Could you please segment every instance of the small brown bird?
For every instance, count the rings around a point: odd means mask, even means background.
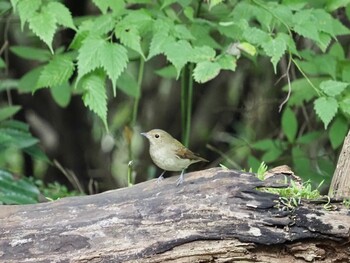
[[[182,171],[180,176],[177,182],[177,186],[183,183],[184,179],[184,172],[186,168],[190,165],[202,161],[207,162],[209,161],[195,154],[166,132],[160,129],[154,129],[150,131],[145,133],[140,133],[144,136],[149,140],[150,144],[149,152],[152,159],[155,164],[160,168],[164,170],[157,180],[158,183],[165,178],[163,176],[166,171]]]

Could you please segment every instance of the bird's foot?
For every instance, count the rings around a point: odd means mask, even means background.
[[[161,175],[157,178],[157,184],[160,184],[164,179],[163,174],[164,176],[165,171],[163,171]]]
[[[183,170],[179,178],[177,179],[176,186],[178,186],[184,182],[184,170]]]

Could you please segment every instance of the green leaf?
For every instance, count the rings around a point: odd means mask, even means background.
[[[347,60],[346,62],[348,62],[344,64],[342,68],[342,81],[347,82],[349,83],[350,81],[350,61]]]
[[[86,74],[92,71],[101,66],[100,53],[99,51],[105,46],[105,40],[98,36],[91,35],[85,39],[82,43],[82,45],[78,52],[77,62],[78,66],[78,80]]]
[[[175,27],[173,29],[174,33],[173,31],[174,36],[178,39],[187,40],[193,40],[195,39],[190,30],[187,29],[185,25],[181,25],[181,24],[179,25],[175,25]]]
[[[235,71],[237,65],[236,64],[236,58],[233,56],[224,54],[219,57],[218,56],[217,63],[220,65],[221,69]]]
[[[283,37],[277,36],[275,39],[271,38],[267,41],[263,42],[261,45],[266,53],[267,55],[271,57],[271,61],[274,67],[274,69],[275,75],[277,70],[276,68],[277,64],[285,52],[287,48],[287,46]]]
[[[44,10],[54,16],[58,24],[76,30],[76,28],[73,21],[72,16],[70,11],[66,6],[59,2],[49,2]]]
[[[173,65],[169,65],[169,66],[164,67],[155,71],[156,74],[164,78],[166,78],[175,79],[177,75],[177,73],[175,67]]]
[[[52,53],[54,53],[52,47],[52,42],[54,34],[57,28],[56,21],[56,19],[49,13],[46,12],[42,13],[38,13],[34,15],[28,19],[29,27],[40,39],[46,43]]]
[[[45,62],[49,60],[51,56],[51,54],[49,51],[42,49],[30,47],[22,46],[11,46],[10,49],[13,53],[22,58],[30,60],[36,60],[41,62]]]
[[[30,92],[35,91],[39,77],[43,68],[42,66],[39,66],[28,72],[21,78],[18,84],[18,89],[23,92]]]
[[[325,81],[321,82],[320,87],[321,90],[325,92],[325,94],[329,96],[334,97],[342,93],[349,85],[349,83],[342,82],[330,80]]]
[[[74,71],[74,66],[73,62],[69,56],[63,55],[57,55],[46,65],[44,66],[37,83],[37,88],[50,87],[62,85],[63,83],[67,82],[72,75]]]
[[[222,0],[209,0],[209,10],[210,10],[215,6],[221,3],[222,2],[224,1]]]
[[[120,39],[121,43],[137,52],[145,59],[141,46],[141,38],[139,33],[137,29],[131,24],[118,23],[116,27],[115,28],[115,33],[116,37]]]
[[[341,101],[339,103],[340,108],[343,113],[349,118],[350,118],[350,94],[341,99]]]
[[[107,118],[107,98],[105,86],[105,75],[100,73],[96,71],[85,76],[81,81],[82,88],[84,92],[83,95],[83,99],[84,105],[99,116],[103,122],[108,131]]]
[[[282,129],[287,138],[290,143],[293,143],[295,140],[298,128],[298,124],[297,119],[294,112],[288,107],[286,107],[283,113],[281,123],[282,121]]]
[[[315,90],[304,77],[303,79],[298,79],[293,81],[291,84],[291,88],[292,92],[291,96],[288,101],[288,105],[293,106],[299,106],[303,105],[304,102],[308,102],[310,101],[317,96],[317,92]],[[309,78],[309,79],[313,84],[313,85],[317,86],[324,80],[321,78]],[[288,91],[288,85],[287,85],[282,88],[284,91]]]
[[[328,133],[329,137],[332,147],[334,150],[338,148],[343,142],[348,131],[349,127],[349,125],[347,121],[342,117],[337,117],[331,125]]]
[[[26,148],[23,148],[22,150],[29,155],[34,158],[48,163],[51,163],[47,156],[45,154],[39,147],[38,145],[34,145]]]
[[[320,97],[314,101],[314,108],[316,113],[320,118],[323,122],[326,130],[328,125],[334,117],[337,112],[338,108],[338,104],[335,98],[331,97]]]
[[[102,13],[102,14],[106,14],[108,9],[109,5],[108,1],[104,0],[92,0],[93,3],[99,8]]]
[[[4,170],[0,170],[0,203],[7,204],[26,204],[37,203],[40,192],[39,192],[38,188],[31,183],[25,178],[21,179],[15,179],[12,174]]]
[[[0,139],[0,146],[4,146],[6,147],[13,146],[19,149],[25,148],[33,145],[38,143],[40,141],[32,136],[28,131],[24,131],[16,128],[17,127],[3,127],[3,122],[0,127],[0,138],[5,138],[6,140],[5,141]]]
[[[237,47],[241,50],[252,56],[255,56],[257,51],[256,52],[256,48],[254,46],[247,42],[241,42],[243,43],[239,43]]]
[[[26,22],[31,18],[36,15],[36,11],[38,10],[42,3],[42,1],[40,0],[33,0],[29,1],[23,0],[22,1],[18,1],[17,6],[16,5],[21,22],[21,29],[23,32],[25,22]]]
[[[164,49],[164,45],[166,45],[168,43],[172,43],[175,41],[173,37],[168,36],[166,32],[159,31],[153,35],[150,46],[149,51],[147,58],[147,60],[149,60],[153,57],[159,54],[163,53]]]
[[[188,42],[184,40],[179,40],[181,41],[166,43],[164,46],[164,53],[169,61],[174,65],[177,71],[177,77],[178,77],[184,65],[190,60],[192,52],[192,47],[189,42]]]
[[[1,107],[0,110],[0,121],[2,121],[13,116],[14,115],[21,109],[21,106],[7,106],[5,107]]]
[[[108,76],[111,80],[113,85],[114,97],[116,94],[116,84],[117,80],[122,72],[123,72],[127,65],[128,61],[127,51],[122,45],[105,42],[104,44],[98,52],[99,56],[100,63],[102,67],[106,72]]]
[[[54,86],[50,89],[52,96],[57,104],[62,107],[66,107],[69,103],[71,98],[71,88],[68,82],[66,82],[60,85]]]
[[[261,45],[265,43],[270,41],[271,43],[271,39],[269,35],[264,31],[255,27],[247,27],[244,31],[244,32],[243,36],[245,40],[252,44],[257,45]]]
[[[216,62],[205,61],[197,64],[193,72],[193,76],[196,82],[201,83],[203,83],[208,81],[214,78],[220,73],[220,68],[221,70],[220,64]]]
[[[310,132],[303,135],[297,138],[297,143],[302,144],[309,144],[314,141],[321,138],[320,137],[323,135],[323,132],[319,131],[314,131],[316,132]]]
[[[211,47],[207,46],[203,46],[199,47],[195,46],[192,50],[190,61],[196,63],[204,61],[210,61],[214,59],[216,55],[216,54],[215,50]]]
[[[133,75],[129,74],[131,73],[127,71],[124,71],[119,77],[116,84],[118,88],[126,94],[132,97],[137,98],[140,96],[140,92],[137,81],[136,80]]]

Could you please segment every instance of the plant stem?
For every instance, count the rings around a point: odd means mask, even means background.
[[[187,68],[187,103],[186,108],[187,106],[186,113],[186,123],[185,127],[184,144],[187,148],[189,146],[189,142],[191,126],[192,105],[193,95],[193,77],[192,79],[193,64],[191,63]]]
[[[132,138],[133,128],[135,127],[137,119],[139,102],[141,95],[141,88],[143,79],[144,71],[144,66],[145,62],[143,58],[141,56],[140,58],[139,69],[137,82],[138,92],[138,96],[135,98],[133,108],[131,124],[131,130],[127,131],[128,135],[126,135],[128,139],[127,138],[128,144],[128,155],[129,159],[127,176],[128,186],[132,186],[133,184],[132,176],[133,168],[133,161],[132,142]]]
[[[136,123],[138,110],[139,100],[141,96],[141,87],[143,79],[144,71],[144,64],[145,62],[143,58],[141,57],[140,59],[138,77],[137,83],[138,85],[138,93],[139,95],[135,98],[134,103],[133,111],[132,120],[131,124],[132,128],[134,127]]]
[[[181,73],[181,115],[182,139],[182,143],[185,144],[186,132],[187,116],[186,112],[188,100],[186,76],[187,70],[185,65],[185,67]]]

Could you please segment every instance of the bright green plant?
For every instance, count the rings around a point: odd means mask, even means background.
[[[19,179],[14,177],[11,173],[0,169],[0,204],[28,204],[37,203],[40,194],[39,189],[28,180],[28,178],[23,178]]]
[[[337,19],[331,15],[333,11],[345,7],[347,16],[350,17],[350,4],[346,1],[288,1],[262,1],[258,0],[244,1],[193,1],[189,0],[173,1],[156,1],[134,0],[116,1],[92,0],[101,13],[96,16],[81,17],[73,19],[68,9],[59,1],[27,0],[11,0],[13,10],[19,16],[22,30],[26,26],[45,43],[49,50],[30,47],[11,47],[11,51],[22,58],[39,61],[41,65],[35,68],[22,77],[18,84],[19,91],[34,92],[38,89],[48,87],[57,103],[61,105],[67,105],[73,92],[80,94],[85,105],[99,116],[107,129],[107,115],[108,87],[105,80],[110,80],[112,95],[116,96],[117,88],[134,98],[134,106],[129,120],[132,126],[136,123],[144,69],[149,61],[158,56],[164,56],[169,63],[165,68],[158,69],[157,74],[181,80],[181,102],[183,141],[188,146],[191,121],[192,98],[194,82],[200,84],[216,78],[222,70],[236,71],[238,60],[246,58],[256,61],[256,57],[265,56],[269,58],[276,74],[278,70],[278,64],[283,58],[289,62],[286,72],[281,72],[289,83],[285,89],[288,93],[282,117],[282,131],[284,136],[274,140],[264,140],[253,143],[252,148],[263,153],[261,159],[267,163],[277,162],[281,156],[292,156],[292,162],[299,172],[310,178],[315,174],[309,157],[305,150],[315,139],[324,136],[318,127],[311,127],[306,130],[300,122],[299,109],[305,112],[306,103],[310,103],[325,128],[331,127],[327,132],[333,149],[337,149],[343,141],[344,134],[349,127],[349,62],[340,44],[332,44],[339,35],[349,34],[349,30]],[[75,36],[68,47],[56,47],[52,45],[53,39],[60,27],[69,28],[75,32]],[[329,175],[334,167],[334,162],[321,158],[318,154],[319,164],[324,166],[320,170]],[[299,73],[300,79],[291,79],[290,72],[292,67]],[[138,74],[133,74],[130,65],[134,62],[138,64]],[[250,157],[250,166],[258,167],[259,162],[254,157]],[[297,49],[295,34],[304,41]],[[6,64],[1,59],[0,66]]]

